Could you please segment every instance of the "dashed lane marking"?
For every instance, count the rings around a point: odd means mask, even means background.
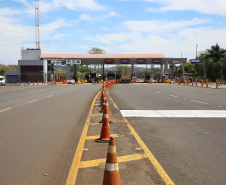
[[[175,98],[179,96],[173,95],[168,94],[168,96],[175,97]]]
[[[155,92],[160,94],[161,93],[163,92],[156,91]]]
[[[0,110],[0,112],[2,112],[12,109],[12,107],[7,108],[2,110]]]
[[[36,102],[37,101],[41,99],[37,99],[35,100],[31,100],[33,101],[25,102],[29,104],[30,103]]]
[[[194,100],[190,100],[190,101],[202,104],[208,105],[208,103],[203,102]]]
[[[54,96],[52,95],[48,95],[50,96],[45,96],[48,98]]]

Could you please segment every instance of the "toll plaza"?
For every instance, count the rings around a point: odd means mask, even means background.
[[[76,77],[76,65],[101,65],[102,67],[102,74],[104,74],[105,69],[105,65],[111,64],[112,65],[131,65],[132,71],[132,77],[133,75],[133,69],[134,65],[148,65],[153,64],[153,65],[157,64],[160,65],[161,71],[161,75],[168,74],[168,65],[171,64],[182,64],[186,63],[187,59],[188,58],[167,58],[162,54],[41,54],[39,59],[43,61],[43,74],[44,82],[48,82],[46,81],[49,80],[49,75],[51,72],[47,69],[50,69],[50,66],[55,63],[61,63],[67,65],[67,78],[70,78],[70,66],[73,65],[73,77]]]
[[[167,77],[169,64],[183,64],[187,62],[187,58],[169,58],[164,56],[164,54],[42,54],[40,49],[25,49],[21,51],[21,58],[18,62],[18,71],[6,71],[6,77],[7,83],[11,83],[30,82],[39,82],[43,81],[44,82],[51,81],[54,73],[53,65],[56,64],[67,65],[67,79],[71,78],[70,77],[70,66],[73,65],[73,78],[76,79],[76,65],[101,65],[102,74],[104,74],[106,66],[111,65],[120,65],[131,66],[131,73],[134,77],[134,69],[133,71],[135,65],[160,65],[161,75]]]

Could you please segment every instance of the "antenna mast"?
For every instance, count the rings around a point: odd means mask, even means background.
[[[36,32],[36,49],[40,49],[40,40],[39,25],[39,0],[35,0],[35,18]]]

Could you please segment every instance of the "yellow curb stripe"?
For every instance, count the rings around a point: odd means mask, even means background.
[[[88,115],[87,120],[84,127],[78,144],[71,166],[65,185],[74,185],[76,181],[79,166],[79,162],[81,161],[81,158],[84,146],[85,141],[88,129],[90,120],[91,118],[94,105],[95,102],[97,97],[100,93],[100,91],[95,97],[93,101]]]
[[[100,138],[100,135],[95,135],[97,136],[88,136],[87,135],[86,140],[92,140]],[[120,136],[116,134],[112,134],[109,136],[114,137],[118,137]]]
[[[137,160],[143,159],[148,157],[144,154],[132,154],[134,155],[118,156],[117,159],[118,163],[125,162],[127,162]],[[79,165],[79,168],[85,168],[99,166],[99,165],[104,163],[106,162],[106,158],[102,158],[104,159],[99,159],[87,161],[81,161]]]

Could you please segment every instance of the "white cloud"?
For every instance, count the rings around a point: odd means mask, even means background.
[[[217,15],[221,15],[226,16],[226,12],[225,9],[226,5],[226,1],[224,0],[182,0],[184,1],[178,0],[140,0],[143,1],[161,4],[161,7],[159,8],[150,8],[147,10],[152,11],[176,11],[183,11],[192,10],[196,11],[200,13]]]
[[[53,0],[51,1],[41,1],[39,2],[40,8],[40,12],[50,12],[56,10],[56,9],[65,8],[72,10],[80,10],[93,11],[106,10],[106,7],[103,6],[97,3],[96,0]]]
[[[211,20],[203,19],[196,18],[189,21],[170,21],[172,22],[166,21],[153,20],[149,21],[127,21],[123,23],[121,25],[127,29],[134,31],[150,32],[169,32],[169,31],[183,28],[191,26],[197,25],[208,22]]]
[[[35,46],[35,27],[33,26],[27,26],[19,24],[17,23],[21,21],[19,19],[3,17],[0,16],[0,50],[1,52],[0,63],[3,63],[8,64],[8,62],[12,63],[17,64],[17,61],[20,57],[20,47],[25,46],[25,48],[34,48]],[[67,23],[64,19],[60,19],[53,22],[40,26],[41,36],[40,35],[41,40],[41,44],[42,46],[42,41],[48,40],[52,40],[56,41],[56,40],[61,38],[65,35],[63,34],[58,32],[58,29],[71,26],[71,24]]]
[[[24,13],[23,12],[19,10],[14,10],[7,8],[0,8],[0,16],[8,16],[6,17],[11,16],[12,16],[20,14]]]
[[[79,18],[80,20],[87,21],[100,21],[108,19],[106,18],[120,17],[120,14],[115,11],[112,11],[110,12],[106,15],[101,15],[93,16],[90,14],[81,14]]]
[[[209,20],[193,19],[189,21],[180,21],[164,22],[156,20],[150,21],[127,21],[121,24],[125,29],[118,28],[123,32],[108,34],[98,34],[94,36],[88,36],[83,38],[86,39],[101,43],[106,44],[112,49],[108,50],[113,53],[138,53],[142,54],[149,53],[164,53],[166,57],[180,57],[182,52],[184,57],[190,59],[195,58],[195,50],[196,44],[199,44],[198,51],[204,50],[212,45],[216,44],[218,42],[222,48],[226,48],[226,37],[224,37],[226,32],[226,28],[220,29],[221,28],[201,27],[193,26],[204,23]],[[169,29],[172,31],[169,33]],[[157,31],[155,30],[157,27]]]
[[[113,44],[117,42],[121,42],[120,43],[136,39],[141,39],[141,34],[137,33],[111,33],[113,34],[108,34],[102,35],[98,34],[94,36],[87,35],[83,37],[85,40],[89,40],[102,43],[107,44]]]

